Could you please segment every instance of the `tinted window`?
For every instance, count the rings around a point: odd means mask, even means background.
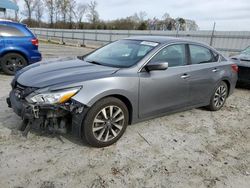
[[[181,66],[186,65],[185,46],[184,44],[179,44],[177,45],[172,45],[167,47],[163,49],[155,56],[151,59],[151,63],[158,62],[168,62],[169,66],[170,67]]]
[[[201,46],[193,45],[189,45],[190,51],[191,60],[192,64],[199,64],[213,62],[219,61],[218,60],[219,55],[213,54],[212,55],[211,50]]]
[[[16,37],[25,36],[25,34],[18,29],[14,27],[10,26],[2,25],[0,25],[0,36],[9,37],[18,36]]]

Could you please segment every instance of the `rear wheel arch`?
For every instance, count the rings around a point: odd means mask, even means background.
[[[224,105],[229,94],[229,89],[227,84],[228,80],[227,81],[223,80],[222,80],[217,83],[210,100],[209,106],[208,104],[207,108],[211,111],[216,111],[221,109]]]
[[[219,82],[225,82],[227,86],[228,90],[228,96],[231,90],[231,85],[230,81],[226,78],[223,79]]]
[[[17,72],[16,71],[21,69],[28,65],[28,60],[27,62],[26,57],[19,53],[11,52],[9,53],[5,53],[5,54],[1,59],[0,64],[1,68],[5,74],[9,75],[13,75]]]
[[[29,58],[28,58],[27,54],[26,54],[23,52],[16,50],[7,50],[9,51],[5,51],[1,54],[0,59],[4,57],[6,55],[11,53],[15,53],[21,55],[27,62],[28,63],[29,62]]]

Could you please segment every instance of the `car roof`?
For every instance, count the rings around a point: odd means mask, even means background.
[[[21,26],[26,26],[24,24],[16,22],[10,20],[0,19],[0,24],[12,25]]]
[[[129,40],[136,40],[147,41],[159,43],[163,44],[167,43],[176,42],[194,42],[189,40],[178,38],[173,37],[161,36],[136,36],[127,38],[125,39]]]

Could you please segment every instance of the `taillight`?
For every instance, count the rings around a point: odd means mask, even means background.
[[[31,41],[33,45],[38,46],[39,42],[37,38],[33,39]]]
[[[232,64],[231,67],[232,67],[232,71],[236,73],[238,73],[239,68],[238,67],[236,64]]]

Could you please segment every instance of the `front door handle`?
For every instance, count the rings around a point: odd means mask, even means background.
[[[219,69],[215,68],[211,71],[213,72],[217,72],[218,70]]]
[[[186,79],[190,77],[191,76],[187,74],[183,74],[181,77],[182,79]]]

